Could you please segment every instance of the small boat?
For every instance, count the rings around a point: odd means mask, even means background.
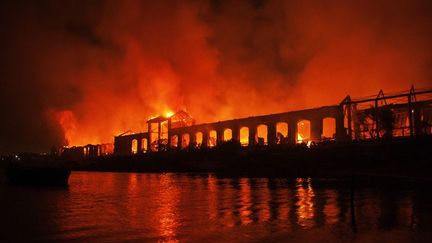
[[[10,183],[14,184],[25,185],[35,185],[58,186],[67,186],[69,177],[71,173],[71,169],[56,162],[48,159],[41,160],[41,159],[36,160],[32,159],[26,160],[27,159],[23,159],[19,160],[9,161],[9,162],[5,169],[5,174]]]

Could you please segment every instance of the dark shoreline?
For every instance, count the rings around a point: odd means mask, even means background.
[[[81,171],[126,172],[159,173],[177,172],[194,173],[215,173],[216,175],[233,177],[242,176],[257,177],[343,177],[355,175],[385,176],[432,179],[432,160],[430,155],[432,147],[432,136],[369,141],[358,141],[339,143],[330,142],[321,144],[308,148],[303,145],[297,145],[259,146],[251,148],[242,148],[233,143],[227,143],[213,149],[182,151],[169,151],[158,153],[141,154],[129,156],[120,156],[98,157],[76,162],[72,165],[72,170]]]

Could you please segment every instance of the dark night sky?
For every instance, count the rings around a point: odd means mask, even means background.
[[[0,104],[2,115],[0,121],[0,152],[21,151],[47,151],[53,145],[111,142],[113,135],[129,129],[140,131],[146,119],[163,110],[185,109],[201,122],[338,103],[347,94],[360,96],[374,94],[380,89],[395,91],[408,89],[412,83],[418,87],[430,87],[432,76],[432,1],[281,1],[193,1],[92,1],[76,0],[70,1],[42,0],[38,1],[3,1],[0,8],[0,76]]]

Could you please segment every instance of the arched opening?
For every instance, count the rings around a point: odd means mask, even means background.
[[[143,152],[147,152],[148,146],[148,140],[146,138],[142,138],[141,141],[141,151]]]
[[[247,127],[242,127],[240,130],[240,142],[242,146],[248,146],[249,144],[249,128]]]
[[[138,151],[138,143],[137,139],[133,139],[131,145],[131,150],[132,154],[136,154]]]
[[[217,132],[214,130],[213,130],[209,132],[208,143],[207,142],[208,147],[212,147],[216,146],[217,142]]]
[[[336,130],[336,119],[331,117],[328,117],[323,119],[323,131],[321,136],[323,140],[333,139],[335,138]]]
[[[288,141],[288,123],[284,122],[280,122],[276,124],[276,143],[279,144],[287,143]]]
[[[173,148],[177,148],[178,146],[178,135],[174,135],[172,136],[171,137],[171,147]]]
[[[83,150],[83,154],[84,156],[88,156],[88,151],[87,147],[84,147]]]
[[[188,147],[190,143],[190,135],[186,133],[187,134],[183,134],[182,137],[182,141],[181,145],[182,149],[184,149]]]
[[[256,137],[256,141],[258,145],[267,145],[268,143],[268,130],[267,125],[261,124],[262,125],[258,125],[257,130]]]
[[[195,135],[196,146],[199,147],[201,147],[203,140],[203,133],[201,132],[197,132]]]
[[[311,128],[310,121],[306,120],[302,120],[297,123],[297,137],[296,139],[297,143],[301,143],[305,142],[306,143],[310,141],[311,137]]]
[[[223,140],[226,141],[230,141],[232,138],[232,130],[228,128],[224,130]]]

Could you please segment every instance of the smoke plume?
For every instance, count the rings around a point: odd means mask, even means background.
[[[430,86],[432,78],[432,3],[428,1],[304,1],[264,0],[244,1],[230,0],[148,1],[128,0],[124,1],[45,0],[41,1],[11,1],[4,3],[0,11],[1,29],[0,104],[2,115],[0,122],[0,152],[17,151],[45,151],[54,146],[112,142],[113,136],[130,129],[137,132],[144,131],[147,118],[169,111],[186,110],[200,123],[339,103],[346,95],[359,96],[375,94],[381,89],[388,91],[406,90],[413,84],[418,87]]]

